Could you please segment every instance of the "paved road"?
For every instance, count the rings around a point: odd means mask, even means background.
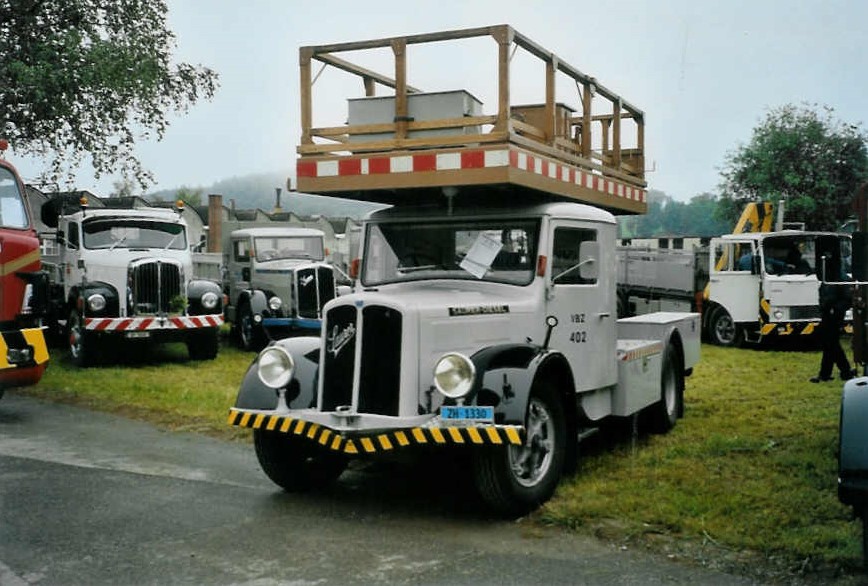
[[[376,466],[348,472],[329,494],[292,495],[281,492],[262,475],[250,446],[223,442],[193,434],[164,432],[139,422],[62,405],[43,403],[8,392],[0,404],[0,582],[1,586],[103,584],[202,584],[259,586],[325,584],[748,584],[746,580],[691,567],[554,530],[484,518],[471,500],[465,502],[448,466],[429,472],[407,466]]]

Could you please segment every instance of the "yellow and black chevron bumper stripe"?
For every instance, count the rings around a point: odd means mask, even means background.
[[[761,299],[760,306],[760,335],[767,336],[775,335],[779,336],[794,335],[810,335],[814,333],[819,324],[818,322],[782,322],[770,323],[769,319],[770,309],[770,302],[766,299]]]
[[[0,333],[0,369],[39,365],[45,363],[49,360],[49,355],[46,342],[42,328],[29,328],[25,329],[9,331]],[[17,364],[9,362],[9,349],[23,349],[28,347],[32,348],[32,361],[25,364]]]
[[[319,424],[292,418],[287,416],[248,411],[232,408],[227,421],[230,425],[278,432],[295,435],[321,445],[325,448],[350,455],[382,453],[413,446],[480,445],[522,445],[524,438],[524,430],[523,426],[485,424],[469,427],[448,426],[438,427],[417,427],[404,430],[395,430],[364,435],[345,436]]]

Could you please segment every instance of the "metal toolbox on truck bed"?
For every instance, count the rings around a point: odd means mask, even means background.
[[[701,317],[699,313],[668,312],[658,312],[633,317],[618,319],[617,324],[617,336],[619,340],[633,339],[666,341],[674,329],[677,329],[681,336],[684,348],[684,369],[690,369],[699,361],[701,338]]]

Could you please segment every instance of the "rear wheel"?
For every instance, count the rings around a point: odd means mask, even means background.
[[[709,333],[711,341],[717,345],[728,347],[736,347],[740,346],[743,339],[743,332],[741,328],[732,318],[726,309],[722,307],[718,307],[713,311],[709,325]]]
[[[347,458],[290,435],[264,430],[254,430],[254,441],[255,451],[261,467],[268,477],[276,484],[289,492],[302,492],[325,487],[335,482],[347,466]]]
[[[520,515],[532,510],[550,498],[557,486],[564,468],[567,438],[565,417],[562,404],[551,381],[545,380],[535,386],[528,404],[526,419],[526,436],[523,446],[493,446],[482,449],[475,453],[473,468],[477,489],[485,502],[496,512],[511,516]]]
[[[674,427],[681,412],[683,401],[683,371],[679,368],[676,354],[670,346],[664,351],[661,378],[661,388],[660,401],[651,406],[650,412],[652,430],[656,433],[666,433]]]

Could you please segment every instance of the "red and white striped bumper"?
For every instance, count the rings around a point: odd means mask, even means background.
[[[169,330],[183,330],[218,327],[223,324],[225,318],[220,314],[192,316],[155,317],[117,318],[85,318],[85,329],[91,331],[114,332]]]

